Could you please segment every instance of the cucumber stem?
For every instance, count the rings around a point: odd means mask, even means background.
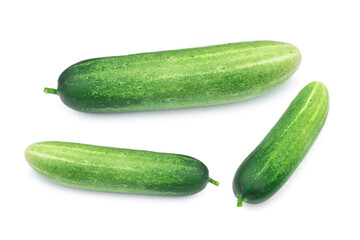
[[[215,185],[216,186],[220,185],[219,184],[219,182],[211,178],[209,178],[209,182]]]
[[[240,196],[237,196],[237,207],[242,207],[243,205],[242,204],[243,200],[244,200],[242,196],[238,195]]]
[[[57,95],[58,93],[59,92],[55,89],[51,88],[44,88],[44,92],[48,94],[53,94]]]

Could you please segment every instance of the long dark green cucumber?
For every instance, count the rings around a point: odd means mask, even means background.
[[[316,139],[322,128],[326,120],[329,107],[329,101],[328,92],[325,86],[319,82],[312,82],[302,89],[276,124],[251,154],[245,159],[236,172],[233,182],[233,190],[238,200],[238,206],[241,206],[243,201],[250,203],[259,203],[265,201],[278,191],[288,179],[303,159]]]
[[[244,100],[264,94],[277,87],[290,78],[300,65],[301,57],[299,50],[294,46],[286,43],[270,41],[255,41],[196,48],[148,53],[123,56],[99,58],[82,61],[67,68],[59,77],[57,89],[45,88],[45,92],[59,95],[62,101],[68,106],[78,111],[91,112],[118,112],[183,108],[222,104]]]
[[[41,142],[30,145],[25,152],[26,159],[33,169],[43,176],[55,182],[72,187],[86,189],[103,191],[159,195],[187,195],[194,194],[204,189],[208,182],[218,185],[218,182],[210,178],[208,174],[208,169],[203,163],[196,159],[188,156],[172,154],[96,146],[76,143],[58,142]]]

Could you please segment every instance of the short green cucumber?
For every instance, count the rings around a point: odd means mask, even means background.
[[[28,146],[25,152],[26,159],[32,168],[41,175],[57,183],[77,188],[102,191],[158,195],[187,195],[194,194],[204,189],[209,181],[218,186],[218,182],[210,178],[208,174],[208,169],[203,163],[196,159],[188,156],[155,152],[125,149],[105,147],[75,143],[61,142],[40,142]]]
[[[298,68],[301,61],[301,54],[295,46],[286,43],[270,41],[256,41],[250,42],[234,43],[196,48],[137,54],[132,55],[100,58],[86,60],[75,64],[66,69],[58,78],[58,89],[44,88],[46,93],[58,94],[63,102],[69,107],[79,111],[88,112],[119,112],[166,109],[196,107],[229,103],[249,99],[263,94],[277,87],[289,79]]]
[[[259,203],[265,201],[278,191],[288,179],[303,159],[316,139],[322,128],[326,120],[329,108],[329,98],[327,89],[321,82],[312,82],[302,89],[276,124],[251,154],[245,159],[237,170],[233,182],[233,190],[235,195],[238,199],[238,206],[242,206],[243,201],[250,203]]]

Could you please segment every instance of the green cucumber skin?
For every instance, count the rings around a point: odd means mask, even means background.
[[[75,143],[61,142],[42,142],[32,144],[26,149],[25,154],[26,159],[32,168],[41,175],[57,183],[76,188],[102,191],[158,195],[187,195],[194,194],[204,189],[209,181],[208,169],[203,163],[194,158],[182,155],[116,148],[105,147]]]
[[[321,82],[312,82],[302,89],[276,124],[256,148],[243,162],[237,170],[233,182],[233,190],[236,197],[238,198],[240,207],[242,201],[250,203],[259,203],[268,199],[279,190],[292,174],[303,159],[309,150],[319,134],[326,120],[329,108],[329,98],[327,89]]]
[[[223,104],[249,99],[269,92],[289,79],[298,68],[301,61],[301,54],[295,46],[286,43],[270,41],[255,41],[218,45],[205,47],[128,55],[126,56],[106,57],[86,60],[75,64],[66,69],[59,77],[57,92],[63,102],[69,107],[79,111],[104,113],[109,112],[119,112],[184,108]]]

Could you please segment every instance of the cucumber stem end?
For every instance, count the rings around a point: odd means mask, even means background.
[[[53,94],[57,95],[58,93],[59,92],[55,89],[51,88],[44,88],[44,92],[48,94]]]
[[[242,196],[237,196],[237,207],[241,207],[244,205],[242,203],[244,199],[243,198]]]
[[[219,184],[219,182],[211,178],[209,178],[209,182],[215,185],[216,186],[220,185]]]

